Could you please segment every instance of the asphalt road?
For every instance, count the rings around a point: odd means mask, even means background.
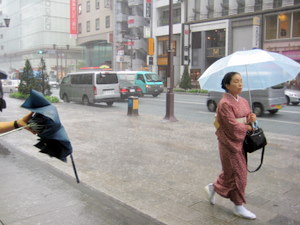
[[[266,113],[261,117],[258,118],[258,123],[264,130],[280,134],[284,134],[299,137],[300,135],[300,105],[296,106],[289,105],[280,110],[275,114]],[[179,120],[181,119],[210,124],[213,123],[214,117],[214,113],[208,111],[206,104],[206,95],[200,95],[175,93],[174,102],[174,113],[175,117]],[[157,97],[152,97],[151,95],[139,98],[139,113],[159,116],[163,119],[166,113],[166,95],[167,94],[163,93]],[[112,110],[127,111],[128,106],[126,101],[116,102],[115,101],[114,106],[107,110]],[[58,96],[59,89],[53,89],[53,95]],[[106,104],[98,104],[93,107],[107,107]]]

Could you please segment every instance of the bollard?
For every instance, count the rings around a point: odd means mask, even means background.
[[[139,98],[134,96],[130,96],[129,98],[128,96],[128,111],[127,115],[130,116],[136,116],[140,115],[138,113],[139,102]]]

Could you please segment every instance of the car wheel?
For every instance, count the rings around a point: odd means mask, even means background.
[[[274,114],[278,112],[278,109],[274,109],[272,110],[268,110],[270,114]]]
[[[107,106],[112,106],[114,102],[106,102]]]
[[[65,93],[63,96],[63,101],[69,103],[69,100],[67,95]]]
[[[156,97],[160,94],[152,94],[153,97]]]
[[[291,104],[290,103],[290,99],[286,94],[287,105]]]
[[[210,100],[209,102],[208,100],[207,107],[210,112],[215,112],[217,107],[216,103],[214,101]]]
[[[90,104],[89,100],[87,96],[83,96],[82,100],[82,104],[85,105],[89,105]]]
[[[255,113],[257,117],[261,117],[264,113],[264,110],[262,105],[258,103],[254,103],[253,106],[253,112]]]
[[[295,106],[299,104],[299,102],[292,102],[292,106],[293,104]]]

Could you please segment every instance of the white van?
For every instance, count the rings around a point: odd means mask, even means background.
[[[120,99],[119,86],[118,78],[115,72],[105,71],[86,71],[82,72],[69,73],[61,82],[59,94],[61,99],[67,102],[73,101],[76,102],[81,102],[86,105],[102,102],[106,102],[107,106],[111,106],[115,100],[116,101]]]
[[[287,102],[284,91],[285,90],[284,85],[285,84],[278,84],[280,85],[273,86],[273,87],[262,90],[255,90],[250,92],[251,93],[252,107],[254,113],[259,117],[263,115],[265,111],[267,111],[272,114],[274,114],[278,112],[281,108],[287,104]],[[209,111],[214,112],[216,111],[217,105],[221,98],[223,94],[224,93],[218,92],[209,92],[208,94],[207,103],[207,107]],[[245,91],[240,94],[240,95],[245,98],[250,102],[249,100],[249,91]]]
[[[18,91],[19,83],[20,85],[20,80],[2,80],[2,85],[3,93],[11,93],[16,92]]]

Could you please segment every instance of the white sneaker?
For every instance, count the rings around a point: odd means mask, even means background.
[[[209,184],[204,188],[208,196],[208,201],[213,205],[215,205],[215,193],[214,188],[212,183]]]
[[[251,212],[248,210],[242,205],[235,205],[234,208],[233,213],[237,216],[247,219],[256,219],[256,215]]]

